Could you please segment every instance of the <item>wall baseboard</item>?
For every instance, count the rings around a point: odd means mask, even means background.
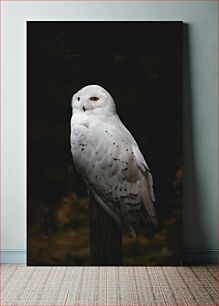
[[[217,264],[218,262],[218,250],[204,249],[205,250],[193,249],[187,249],[189,250],[184,250],[183,255],[183,261],[184,265],[189,264]],[[0,263],[3,264],[26,264],[26,250],[16,250],[8,249],[6,250],[0,250]]]
[[[0,250],[0,263],[3,264],[25,264],[26,262],[26,250],[10,249],[3,249],[5,250]]]
[[[183,263],[186,264],[218,264],[218,250],[214,249],[187,249],[189,250],[184,250],[183,255]]]

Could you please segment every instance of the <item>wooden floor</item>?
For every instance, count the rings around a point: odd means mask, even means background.
[[[70,267],[27,267],[23,265],[3,265],[1,268],[1,301],[0,305],[64,305],[115,305],[175,305],[217,305],[218,293],[217,266],[175,267]]]

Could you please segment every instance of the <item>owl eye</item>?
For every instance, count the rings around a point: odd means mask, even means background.
[[[98,101],[100,99],[97,97],[93,96],[89,98],[91,99],[89,100],[94,101]]]

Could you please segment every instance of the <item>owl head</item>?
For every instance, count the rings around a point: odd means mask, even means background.
[[[79,90],[78,92],[74,94],[72,100],[72,104],[73,112],[80,112],[84,113],[88,115],[112,115],[116,113],[116,109],[114,101],[111,95],[102,87],[98,85],[88,85]]]

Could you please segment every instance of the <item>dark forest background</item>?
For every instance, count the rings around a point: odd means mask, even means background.
[[[88,84],[99,84],[108,90],[115,100],[118,113],[122,121],[134,136],[153,173],[156,202],[156,208],[159,220],[159,230],[140,235],[136,240],[123,236],[124,265],[172,265],[181,264],[182,248],[182,222],[181,218],[182,188],[182,22],[27,22],[27,120],[28,186],[27,191],[28,265],[89,265],[89,233],[88,200],[84,184],[73,165],[70,148],[70,134],[71,100],[73,93]]]

